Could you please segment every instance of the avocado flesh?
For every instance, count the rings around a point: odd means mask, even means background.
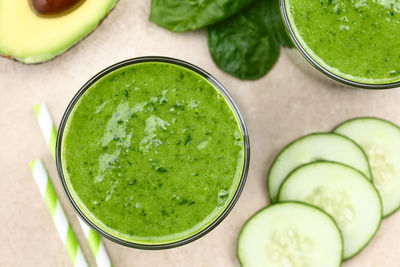
[[[43,17],[36,15],[30,6],[28,0],[0,0],[0,55],[28,64],[39,63],[47,61],[64,52],[94,30],[115,5],[118,0],[87,0],[75,10],[62,16],[56,17]]]

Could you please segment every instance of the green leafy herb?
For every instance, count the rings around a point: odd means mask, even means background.
[[[275,36],[281,45],[285,47],[294,47],[294,46],[287,32],[282,20],[280,8],[279,4],[279,0],[268,0],[265,2],[269,2],[271,6],[270,12],[269,12],[268,16],[270,16],[273,22],[273,26],[272,30],[274,31]]]
[[[164,173],[168,171],[166,169],[162,167],[158,167],[156,170],[161,173]]]
[[[258,79],[267,73],[275,63],[279,55],[280,45],[291,46],[291,42],[282,23],[280,15],[278,0],[257,0],[240,12],[229,18],[212,26],[208,27],[208,44],[211,55],[215,63],[224,71],[240,79]]]
[[[128,182],[127,184],[129,185],[133,185],[136,184],[136,179],[132,179],[134,180]]]
[[[189,145],[189,144],[192,139],[191,135],[189,134],[186,139],[185,144],[185,145]]]
[[[249,4],[252,0],[171,0],[152,0],[151,5],[150,21],[155,23],[162,27],[175,32],[183,32],[198,29],[213,24],[226,18],[232,15]]]

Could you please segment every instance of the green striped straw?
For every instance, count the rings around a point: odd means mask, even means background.
[[[34,111],[39,124],[39,126],[49,148],[52,156],[55,161],[55,149],[56,145],[57,133],[56,129],[52,121],[51,117],[45,104],[36,104],[38,105],[34,105],[33,109]]]
[[[37,118],[40,128],[52,155],[55,160],[55,153],[57,133],[56,129],[50,115],[49,111],[44,103],[34,105],[33,109]],[[87,241],[89,245],[97,264],[97,266],[102,267],[108,267],[112,266],[111,262],[104,245],[99,236],[95,231],[90,228],[78,217],[78,220],[85,235]]]
[[[51,216],[56,227],[57,231],[61,238],[64,244],[68,254],[74,266],[81,267],[88,266],[81,249],[79,246],[75,236],[64,212],[57,197],[52,184],[41,161],[39,160],[32,160],[29,164],[32,174],[42,196],[43,197]]]

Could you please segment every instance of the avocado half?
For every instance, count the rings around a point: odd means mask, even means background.
[[[28,64],[41,63],[49,60],[64,52],[94,30],[113,8],[118,0],[85,0],[78,8],[67,14],[56,17],[42,17],[37,15],[30,6],[28,0],[0,0],[0,55]]]

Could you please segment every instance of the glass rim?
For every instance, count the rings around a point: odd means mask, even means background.
[[[219,81],[210,74],[202,69],[188,62],[174,58],[158,56],[146,56],[128,59],[114,64],[100,71],[86,82],[78,91],[69,103],[62,117],[59,127],[56,143],[56,149],[55,153],[56,159],[56,165],[59,178],[63,191],[73,208],[78,215],[89,227],[102,236],[118,244],[134,248],[148,250],[156,250],[172,248],[184,245],[194,241],[207,234],[223,221],[233,208],[237,202],[243,190],[248,174],[250,159],[250,143],[248,131],[244,118],[240,111],[238,106],[231,95]],[[163,244],[144,244],[128,241],[110,234],[89,219],[79,207],[75,201],[68,188],[63,172],[61,156],[61,149],[64,130],[70,114],[80,97],[97,81],[106,75],[120,68],[127,66],[147,62],[157,62],[173,64],[191,70],[200,75],[213,85],[215,89],[222,93],[233,112],[242,134],[244,145],[243,151],[244,157],[243,167],[241,176],[233,195],[229,203],[223,211],[204,228],[198,232],[181,240],[171,242]]]
[[[312,57],[300,43],[293,29],[288,16],[286,6],[286,0],[280,0],[280,6],[281,16],[284,23],[286,29],[291,39],[295,46],[302,56],[304,58],[317,70],[329,78],[343,84],[354,87],[365,89],[378,90],[395,88],[400,86],[400,81],[396,82],[376,84],[357,82],[340,76],[332,72],[325,68]]]

